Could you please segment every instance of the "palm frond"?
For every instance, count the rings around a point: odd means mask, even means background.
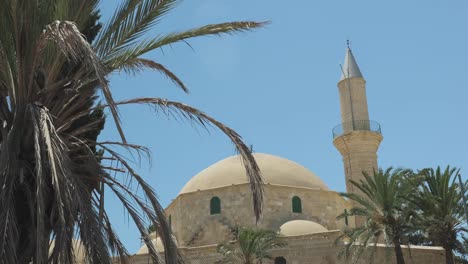
[[[129,45],[133,44],[146,32],[153,26],[168,12],[179,2],[176,0],[125,0],[116,11],[98,37],[96,47],[99,54],[107,54],[112,53]]]
[[[182,81],[171,71],[161,64],[151,60],[140,58],[136,58],[134,59],[130,59],[122,63],[118,63],[123,71],[130,73],[134,73],[142,71],[146,69],[149,69],[157,71],[161,73],[172,81],[180,88],[186,93],[190,93],[188,89]]]
[[[344,214],[340,214],[337,218],[338,219],[348,216],[362,217],[366,220],[364,226],[357,226],[349,230],[345,230],[344,235],[338,238],[344,245],[342,252],[338,255],[348,258],[353,263],[357,263],[364,254],[368,254],[369,261],[371,261],[375,252],[375,246],[378,241],[382,240],[388,245],[394,247],[396,252],[401,252],[401,248],[400,244],[405,240],[404,235],[412,228],[409,221],[412,211],[408,210],[406,200],[412,190],[406,181],[409,170],[391,168],[374,170],[373,174],[363,173],[363,178],[358,181],[350,181],[353,186],[356,187],[357,192],[353,193],[342,193],[341,195],[350,199],[354,206]]]
[[[225,34],[231,34],[248,31],[265,26],[268,22],[262,22],[244,21],[242,22],[230,22],[217,24],[213,24],[192,29],[186,31],[159,36],[153,39],[146,41],[141,41],[134,44],[125,46],[107,54],[102,54],[104,62],[109,71],[119,70],[123,65],[129,64],[127,62],[139,57],[153,50],[182,41],[183,42],[195,37],[208,36],[219,36]]]
[[[427,234],[427,238],[432,244],[441,246],[450,251],[456,250],[460,244],[458,238],[460,234],[464,232],[460,227],[468,221],[463,217],[464,206],[463,202],[461,189],[456,181],[461,170],[453,167],[447,166],[444,170],[439,167],[435,169],[431,168],[427,168],[419,171],[418,176],[422,177],[423,181],[419,181],[418,191],[411,194],[409,198],[419,212],[416,216],[420,229]]]
[[[153,190],[143,179],[140,175],[136,173],[133,169],[121,155],[104,145],[99,145],[120,162],[130,175],[135,179],[137,183],[142,189],[145,195],[145,197],[151,205],[151,210],[155,210],[153,214],[150,210],[144,210],[147,216],[152,222],[153,225],[162,239],[165,250],[166,261],[169,261],[175,263],[182,263],[182,258],[179,253],[176,245],[170,230],[169,224],[167,223],[163,208],[159,203]],[[150,241],[146,226],[142,224],[136,214],[132,214],[132,218],[139,223],[137,223],[138,228],[144,240],[149,240],[147,244],[152,242]],[[132,193],[127,191],[127,195],[130,195],[142,209],[145,209],[144,204],[134,197],[136,197]],[[151,254],[156,261],[158,258],[156,250]],[[121,200],[126,197],[122,195],[122,198],[119,197]]]

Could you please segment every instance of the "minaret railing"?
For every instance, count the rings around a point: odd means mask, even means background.
[[[379,123],[375,121],[367,120],[353,120],[355,121],[344,122],[340,124],[333,128],[332,132],[333,134],[333,138],[335,138],[353,131],[368,131],[377,133],[381,134],[381,127]]]

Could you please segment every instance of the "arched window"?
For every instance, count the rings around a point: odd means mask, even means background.
[[[285,264],[287,263],[285,258],[283,257],[276,257],[274,261],[274,264]]]
[[[222,213],[221,212],[221,202],[219,198],[217,197],[213,197],[210,202],[210,211],[211,215],[218,214]]]
[[[302,213],[302,207],[301,200],[298,196],[294,196],[292,200],[292,209],[293,213]]]

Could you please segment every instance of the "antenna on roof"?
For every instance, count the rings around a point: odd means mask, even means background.
[[[349,50],[350,48],[350,41],[351,40],[347,39],[347,46]]]

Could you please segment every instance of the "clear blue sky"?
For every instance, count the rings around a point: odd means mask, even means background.
[[[194,51],[183,43],[146,56],[164,64],[182,78],[191,90],[190,96],[182,93],[171,82],[155,72],[145,72],[136,76],[112,76],[111,85],[115,96],[122,99],[142,96],[161,97],[181,101],[199,108],[237,130],[256,151],[277,155],[296,161],[319,175],[332,190],[345,191],[344,175],[341,157],[332,144],[331,129],[341,122],[337,84],[348,38],[359,66],[366,80],[370,118],[381,123],[384,138],[378,154],[380,167],[396,166],[415,169],[446,164],[462,167],[462,173],[467,174],[468,148],[468,73],[468,1],[331,1],[211,0],[184,1],[148,35],[180,30],[211,23],[239,20],[272,21],[269,26],[251,33],[232,36],[203,38],[190,41]],[[209,134],[202,129],[194,129],[191,124],[168,119],[164,116],[157,116],[147,107],[127,106],[121,108],[125,131],[130,142],[148,146],[152,152],[152,167],[143,162],[139,171],[156,190],[163,205],[168,205],[190,178],[214,162],[234,154],[234,148],[225,136],[213,129]],[[109,199],[107,207],[122,239],[132,253],[140,247],[139,235],[134,226],[124,219],[121,206]],[[109,122],[101,136],[101,140],[117,138],[113,124]],[[102,12],[106,18],[115,7],[114,1],[106,0],[102,2]]]

